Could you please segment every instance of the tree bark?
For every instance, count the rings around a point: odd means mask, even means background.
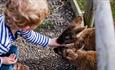
[[[94,20],[95,18],[96,33],[96,46],[97,54],[98,66],[97,64],[98,70],[115,70],[115,53],[114,55],[115,51],[115,35],[113,23],[112,12],[111,13],[110,1],[108,0],[93,0],[94,4],[95,12],[95,16]]]

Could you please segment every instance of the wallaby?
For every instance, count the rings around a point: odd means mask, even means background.
[[[75,64],[77,69],[75,70],[96,70],[96,56],[95,41],[95,28],[93,28],[81,27],[82,18],[83,17],[79,16],[77,17],[76,17],[68,28],[58,37],[57,42],[61,44],[65,44],[64,45],[57,48],[54,48],[54,51],[58,54],[65,58],[74,64]]]

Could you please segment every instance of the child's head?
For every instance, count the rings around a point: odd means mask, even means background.
[[[22,28],[26,26],[30,26],[37,25],[35,26],[39,25],[48,14],[48,8],[47,1],[45,0],[8,0],[8,4],[7,2],[6,6],[5,14],[6,18],[6,22],[10,25],[15,25],[19,27],[20,28]]]

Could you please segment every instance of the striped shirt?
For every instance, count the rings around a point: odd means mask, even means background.
[[[28,31],[24,31],[20,30],[21,31],[18,30],[15,35],[13,35],[10,29],[10,27],[5,24],[5,16],[4,15],[0,15],[0,55],[3,54],[7,53],[9,50],[11,45],[12,45],[11,41],[15,41],[17,37],[17,35],[21,36],[22,37],[27,41],[31,43],[36,45],[40,45],[44,47],[46,47],[48,44],[50,38],[43,35],[39,33],[35,32],[32,30]]]

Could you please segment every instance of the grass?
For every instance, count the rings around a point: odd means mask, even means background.
[[[78,4],[79,5],[81,10],[83,11],[85,9],[86,1],[87,0],[76,0]]]

